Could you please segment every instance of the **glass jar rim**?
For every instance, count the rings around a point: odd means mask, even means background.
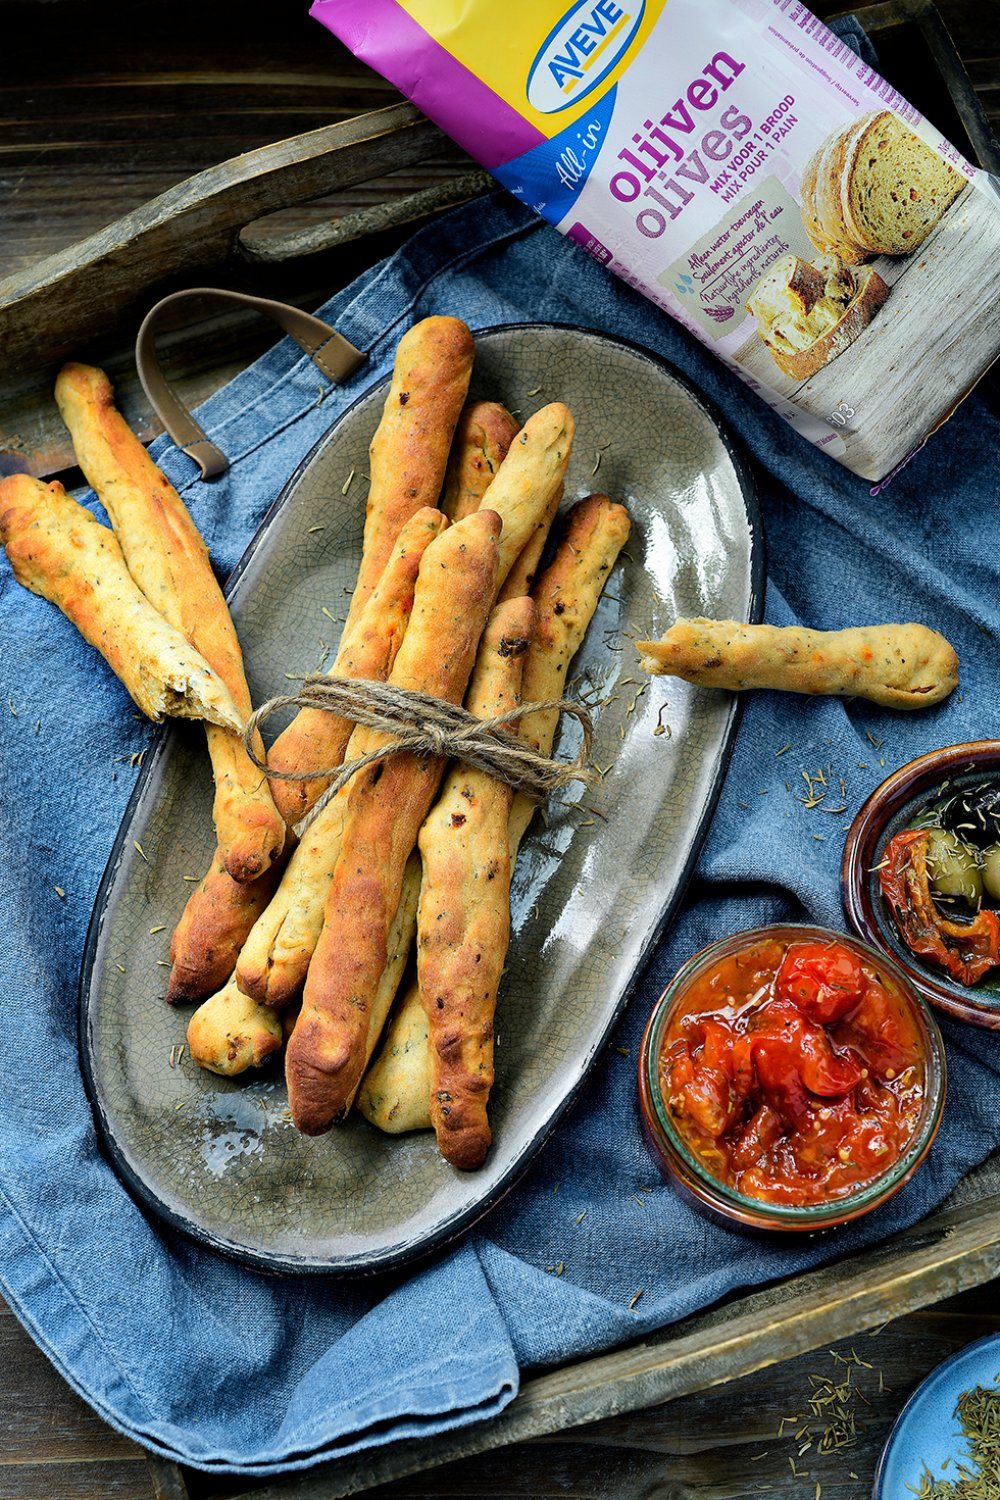
[[[716,940],[694,953],[678,970],[655,1004],[644,1034],[639,1067],[668,1164],[683,1177],[694,1178],[693,1189],[705,1197],[712,1207],[747,1224],[769,1221],[770,1227],[808,1228],[859,1216],[892,1195],[919,1166],[935,1137],[942,1116],[946,1092],[947,1070],[943,1040],[931,1009],[897,965],[872,946],[849,934],[843,934],[816,924],[778,923],[745,930]],[[844,1196],[817,1204],[787,1205],[744,1195],[712,1175],[689,1149],[670,1118],[660,1085],[659,1060],[663,1033],[679,999],[696,973],[730,952],[783,934],[792,942],[809,939],[843,943],[886,972],[919,1021],[925,1061],[925,1096],[921,1116],[910,1142],[895,1162],[873,1181]]]

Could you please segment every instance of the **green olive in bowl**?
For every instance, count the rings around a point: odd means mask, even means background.
[[[961,900],[970,906],[978,906],[981,902],[984,884],[984,872],[980,865],[978,851],[949,830],[941,828],[931,828],[928,833],[927,866],[933,891],[938,897]],[[1000,846],[994,846],[998,854],[996,870],[1000,878]]]

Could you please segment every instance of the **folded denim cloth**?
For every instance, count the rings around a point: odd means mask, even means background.
[[[0,993],[6,1027],[4,1108],[0,1120],[0,1286],[20,1317],[69,1382],[114,1425],[159,1452],[209,1470],[265,1474],[482,1419],[510,1401],[522,1369],[584,1356],[664,1325],[723,1296],[869,1245],[924,1215],[1000,1141],[998,1042],[986,1033],[946,1026],[951,1088],[942,1131],[924,1168],[890,1205],[834,1237],[781,1245],[727,1233],[688,1208],[658,1177],[639,1134],[635,1100],[635,1052],[650,1005],[680,961],[712,938],[762,921],[805,918],[841,926],[838,871],[842,824],[890,770],[937,744],[1000,735],[995,659],[1000,621],[1000,420],[975,396],[880,494],[809,447],[682,331],[501,193],[434,223],[319,311],[371,356],[345,387],[331,388],[288,339],[203,405],[199,419],[232,460],[227,475],[202,483],[184,454],[162,439],[153,452],[185,496],[222,574],[232,568],[292,469],[358,393],[387,373],[399,334],[417,317],[447,310],[477,327],[518,319],[571,322],[626,336],[670,359],[720,407],[756,461],[769,546],[768,619],[831,628],[856,620],[922,619],[947,633],[962,657],[962,689],[937,710],[906,716],[835,700],[806,701],[762,692],[749,702],[720,803],[684,908],[650,965],[614,1042],[582,1096],[526,1177],[468,1238],[410,1276],[361,1281],[259,1277],[175,1236],[141,1213],[100,1155],[76,1060],[76,990],[83,939],[99,879],[134,781],[129,759],[154,733],[64,619],[0,568],[0,620],[9,704],[0,716],[0,775],[5,789]],[[786,791],[785,779],[830,763],[847,784],[845,817],[819,821]]]

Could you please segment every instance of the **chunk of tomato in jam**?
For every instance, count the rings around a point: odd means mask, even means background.
[[[666,1030],[660,1060],[661,1089],[678,1132],[711,1174],[746,1195],[785,1205],[806,1204],[842,1197],[880,1175],[899,1158],[915,1132],[921,1113],[925,1078],[919,1031],[904,996],[841,943],[779,943],[771,938],[724,957],[694,980]]]
[[[809,1019],[825,1025],[838,1020],[857,1007],[865,991],[866,982],[859,958],[850,950],[838,944],[794,944],[788,949],[778,974],[775,989],[776,998],[787,998]]]

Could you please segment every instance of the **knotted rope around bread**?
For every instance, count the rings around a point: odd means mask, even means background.
[[[297,693],[272,697],[253,713],[242,734],[250,760],[270,777],[285,780],[330,780],[323,803],[338,792],[358,771],[390,755],[407,752],[420,756],[444,756],[464,761],[511,785],[515,790],[540,800],[573,781],[593,782],[595,774],[589,767],[593,730],[592,718],[578,703],[564,699],[527,703],[494,718],[480,719],[463,707],[424,693],[374,681],[310,673]],[[274,713],[287,709],[316,708],[389,735],[386,744],[336,767],[310,771],[282,771],[270,768],[254,747],[256,729]],[[571,716],[581,724],[582,742],[576,758],[568,763],[543,756],[522,743],[505,727],[532,712],[551,710]]]

